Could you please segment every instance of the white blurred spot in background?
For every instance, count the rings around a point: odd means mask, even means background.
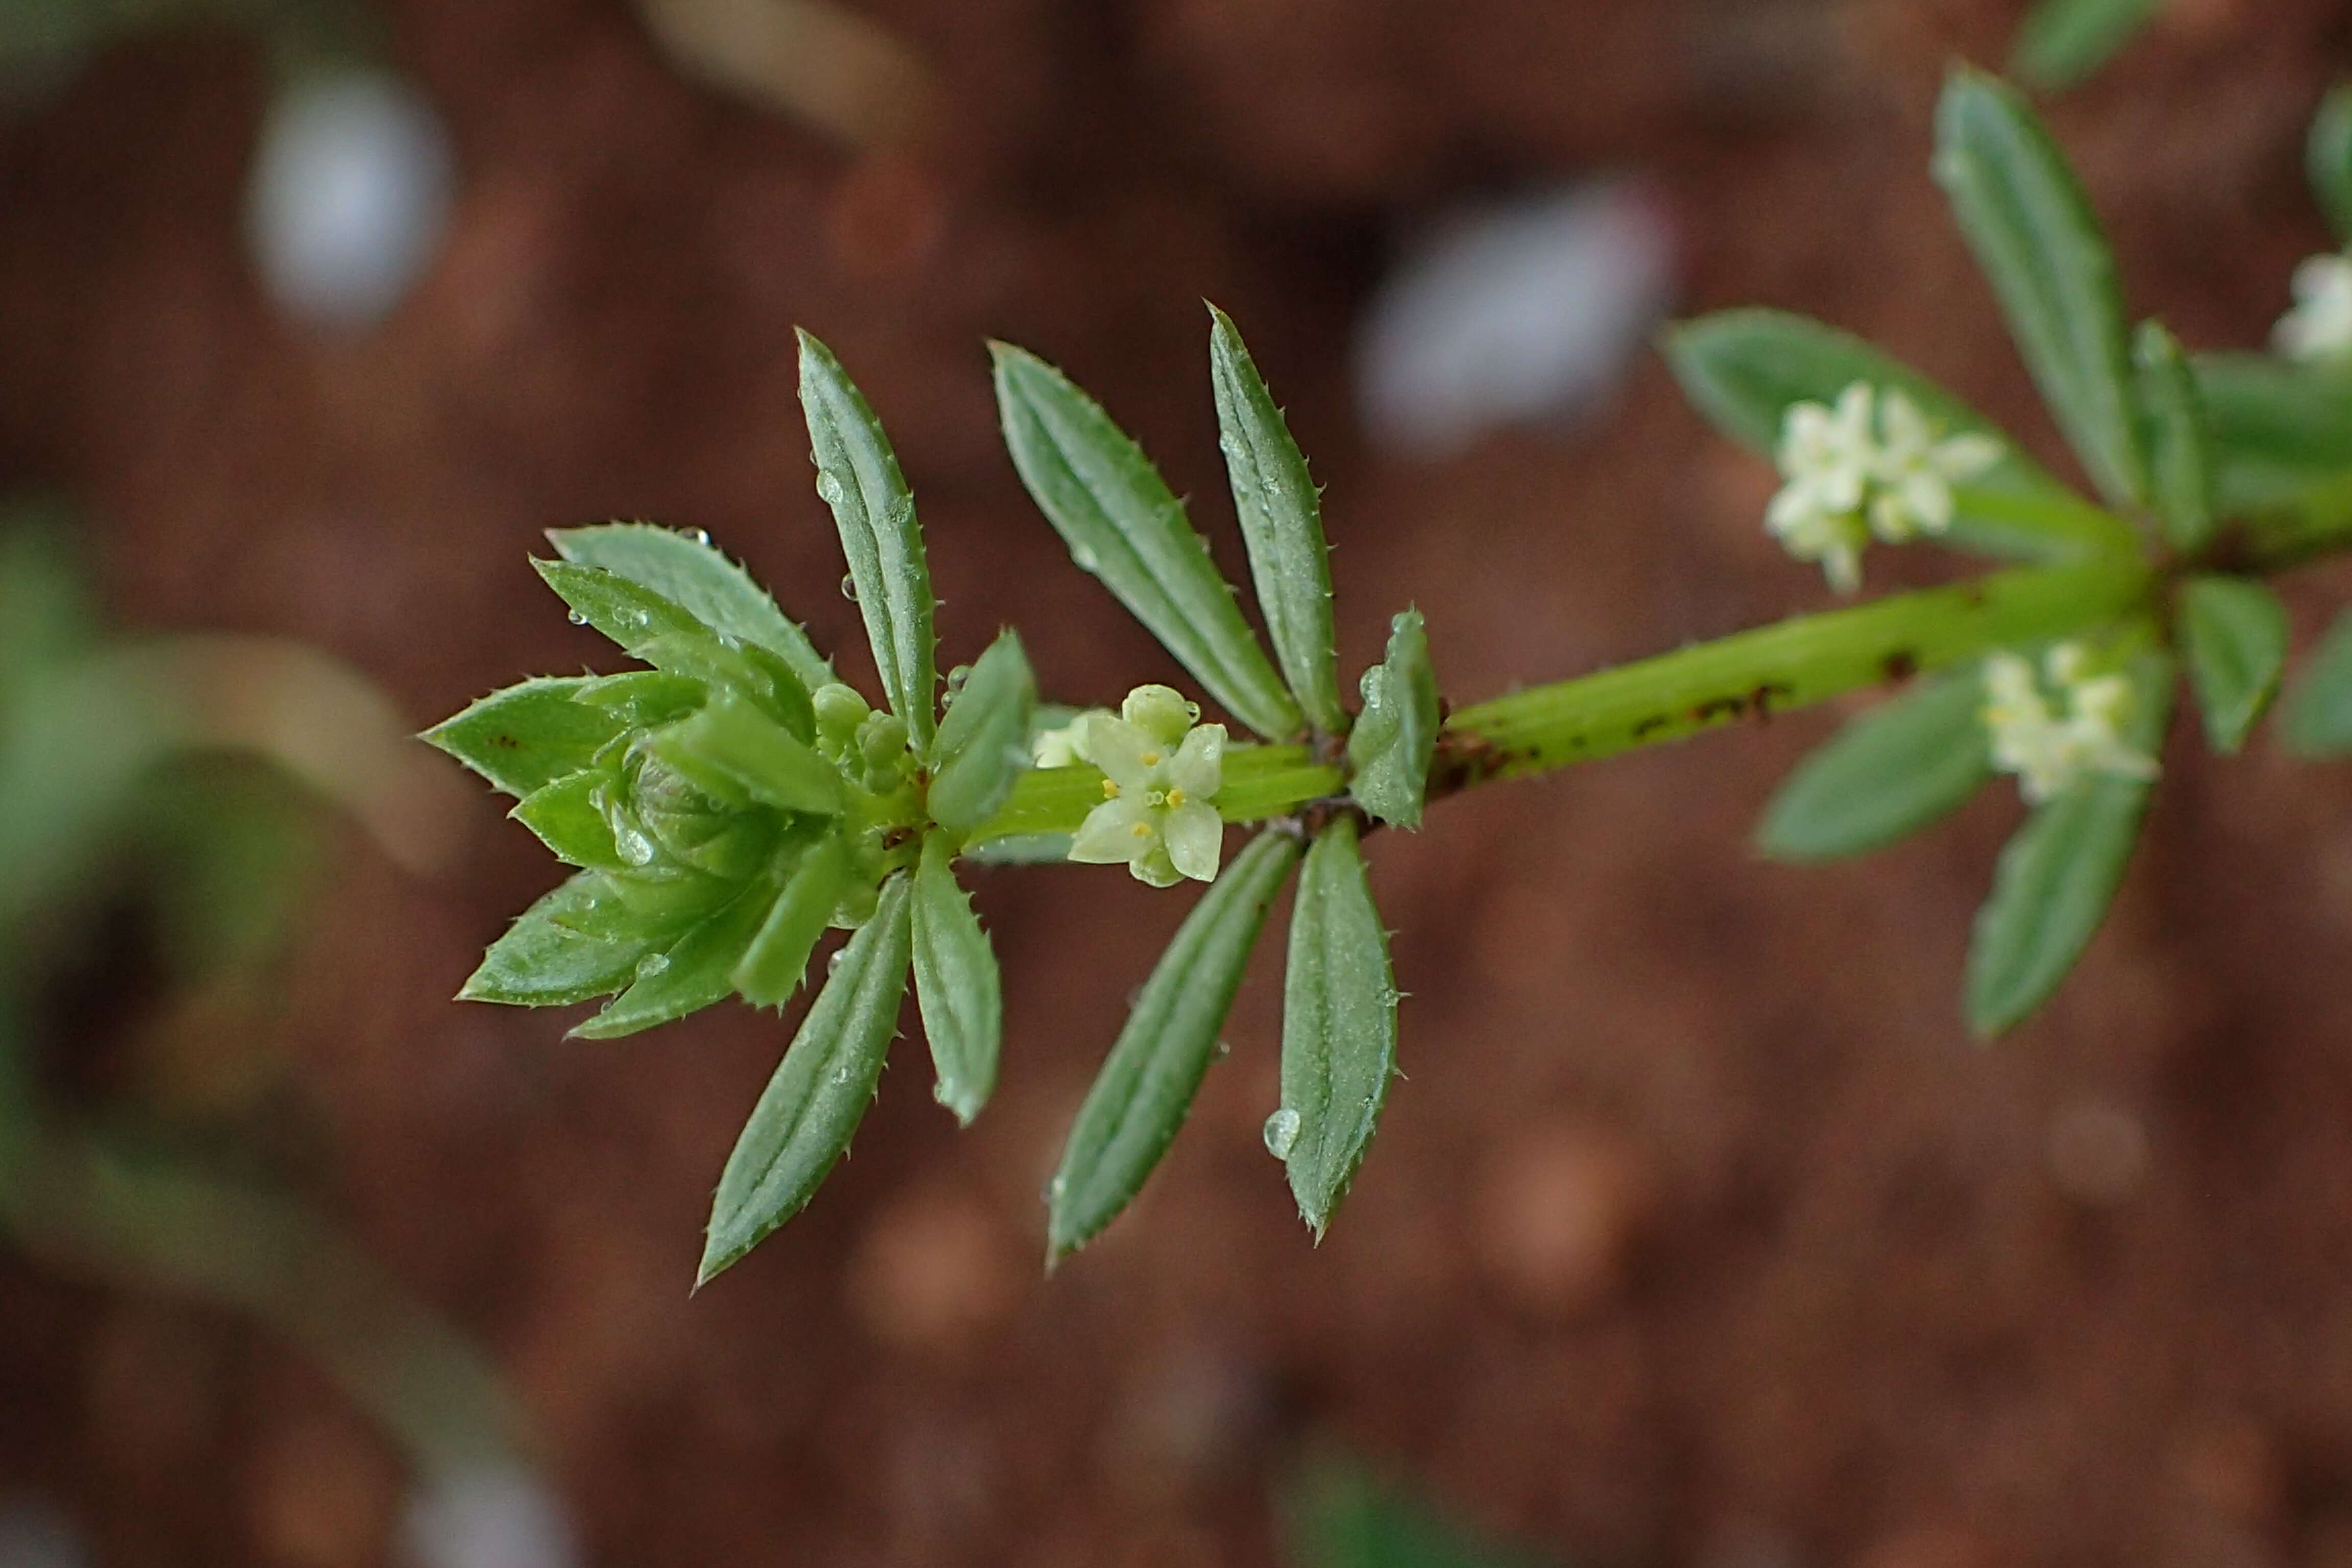
[[[1613,391],[1674,300],[1675,238],[1664,198],[1643,181],[1622,179],[1539,192],[1456,212],[1402,251],[1359,327],[1356,354],[1357,402],[1374,439],[1411,455],[1435,459],[1456,452],[1494,426],[1583,416]]]
[[[0,1568],[86,1568],[91,1560],[68,1520],[52,1505],[37,1499],[17,1497],[0,1499]]]
[[[300,321],[338,327],[371,324],[391,311],[432,261],[446,225],[454,175],[448,138],[437,114],[425,99],[399,79],[376,71],[352,70],[302,79],[283,91],[268,112],[251,174],[247,233],[266,290],[278,310]]]
[[[530,1472],[509,1465],[448,1471],[425,1482],[409,1502],[405,1519],[411,1558],[421,1568],[576,1568],[581,1560],[569,1521],[557,1499]]]

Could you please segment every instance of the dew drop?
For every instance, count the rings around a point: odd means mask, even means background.
[[[643,866],[650,863],[654,858],[655,847],[646,836],[635,828],[623,828],[615,831],[615,847],[624,860],[632,866]]]
[[[837,972],[845,959],[846,952],[845,948],[837,950],[830,955],[827,961],[826,969],[828,977]]]
[[[670,959],[666,953],[655,952],[647,954],[639,961],[635,967],[636,977],[641,980],[650,979],[664,973],[670,965]]]
[[[1263,1135],[1265,1148],[1275,1158],[1286,1160],[1296,1142],[1300,1130],[1302,1118],[1297,1110],[1284,1107],[1271,1114],[1264,1123]]]
[[[1220,1039],[1214,1044],[1213,1059],[1222,1060],[1230,1056],[1232,1048],[1229,1040]]]
[[[844,597],[853,602],[856,602],[859,596],[854,576],[845,574],[840,584],[840,590]]]
[[[571,624],[577,626],[587,625],[588,616],[581,610],[574,608],[568,612],[567,618]]]
[[[698,545],[709,547],[712,544],[711,537],[707,531],[699,528],[695,528],[686,531],[688,537]]]
[[[837,478],[829,472],[820,474],[816,485],[817,494],[829,505],[840,505],[845,497],[844,489]]]
[[[1089,548],[1078,545],[1072,550],[1073,562],[1082,570],[1091,573],[1097,569],[1098,562],[1096,553]]]

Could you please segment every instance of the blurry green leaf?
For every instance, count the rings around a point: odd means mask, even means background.
[[[1664,354],[1691,402],[1720,432],[1767,459],[1774,458],[1789,406],[1803,401],[1832,405],[1846,388],[1858,383],[1902,391],[1944,434],[1979,434],[2000,441],[2003,455],[1994,466],[1954,490],[1956,519],[1943,541],[1954,546],[2004,557],[2031,560],[2078,554],[2088,549],[2132,549],[2137,543],[2123,522],[2084,503],[2023,454],[2008,437],[1952,395],[1862,340],[1805,317],[1771,310],[1742,309],[1719,312],[1671,328],[1663,342]]]
[[[2307,757],[2330,757],[2352,754],[2352,612],[2339,617],[2310,656],[2283,704],[2280,726],[2282,737],[2290,751]]]
[[[1939,108],[1934,171],[1989,282],[2002,303],[2013,337],[2053,416],[2102,493],[2116,504],[2140,504],[2147,497],[2146,462],[2140,447],[2123,310],[2111,252],[2077,179],[2042,124],[2012,88],[1964,66],[1949,75]]]
[[[745,702],[723,692],[689,718],[655,732],[648,742],[654,754],[720,799],[743,798],[783,810],[824,815],[838,814],[843,803],[841,778],[832,763]]]
[[[530,829],[558,858],[576,867],[620,869],[627,864],[616,847],[612,825],[601,806],[600,793],[610,776],[600,770],[584,770],[541,787],[520,800],[509,815]]]
[[[1265,1127],[1269,1150],[1284,1160],[1301,1215],[1319,1241],[1368,1148],[1396,1067],[1397,999],[1385,932],[1372,898],[1352,817],[1341,814],[1323,828],[1304,860],[1290,930],[1285,997],[1280,1106]]]
[[[2242,579],[2194,575],[2183,581],[2179,593],[2179,637],[2209,741],[2217,752],[2239,752],[2255,722],[2276,692],[2287,653],[2289,632],[2286,610],[2268,588]]]
[[[2090,76],[2129,40],[2163,4],[2163,0],[2042,0],[2022,24],[2015,40],[2010,68],[2020,79],[2037,88],[2054,91],[2071,87]]]
[[[0,505],[0,702],[5,702],[23,680],[90,649],[97,638],[100,620],[71,542],[72,517],[62,501],[45,497],[27,497]]]
[[[1002,1034],[1002,998],[999,968],[988,939],[950,868],[952,850],[947,835],[935,831],[926,835],[914,880],[912,909],[912,963],[919,1004],[937,1076],[934,1098],[967,1126],[987,1102],[996,1081]]]
[[[186,757],[149,772],[141,781],[129,808],[161,954],[178,984],[194,984],[226,969],[258,967],[279,957],[292,936],[322,861],[327,817],[322,805],[299,784],[252,757],[215,755]]]
[[[826,834],[802,857],[730,977],[734,987],[753,1005],[781,1008],[802,984],[814,948],[828,925],[848,884],[851,859],[846,840],[837,832]]]
[[[768,649],[782,658],[801,685],[811,690],[835,679],[828,662],[816,653],[802,626],[791,620],[744,569],[709,543],[703,536],[639,522],[551,531],[548,536],[563,560],[612,572],[662,596],[718,633]]]
[[[735,895],[664,951],[647,952],[637,963],[635,981],[606,1007],[569,1032],[572,1037],[596,1039],[616,1038],[666,1023],[723,1000],[734,991],[733,973],[762,926],[781,889],[774,879],[765,875],[752,878]]]
[[[1931,679],[1849,722],[1801,763],[1773,798],[1757,832],[1758,847],[1767,857],[1788,861],[1819,861],[1857,855],[1895,843],[1965,805],[1990,775],[1980,678],[1974,665]]]
[[[2274,510],[2304,511],[2315,503],[2352,516],[2352,373],[2341,367],[2304,366],[2262,354],[2199,355],[2193,363],[2212,447],[2218,507],[2225,516]]]
[[[2151,320],[2140,325],[2133,344],[2140,402],[2146,416],[2154,504],[2168,544],[2178,552],[2196,552],[2210,542],[2214,526],[2212,456],[2195,377],[2177,340],[2159,323]]]
[[[534,567],[579,617],[635,658],[663,671],[735,689],[758,702],[801,741],[814,736],[814,719],[808,689],[782,657],[751,644],[729,645],[691,613],[652,590],[604,569],[561,562],[533,561]]]
[[[1990,896],[1976,916],[1968,963],[1965,1000],[1970,1026],[1981,1037],[1996,1036],[2024,1018],[2057,988],[2095,934],[2122,879],[2152,786],[2152,782],[2106,773],[2087,780],[2034,808],[1999,856]],[[2170,660],[2152,654],[2136,661],[2133,673],[2137,707],[2130,727],[2131,744],[2151,756],[2159,751],[2170,710]]]
[[[1439,699],[1422,617],[1417,609],[1408,609],[1394,617],[1384,661],[1366,671],[1360,683],[1364,704],[1347,745],[1353,798],[1373,816],[1400,827],[1417,829],[1423,809],[1427,781],[1440,721]]]
[[[875,914],[852,937],[742,1131],[719,1179],[697,1284],[707,1284],[803,1206],[845,1150],[875,1092],[907,984],[910,946],[908,879],[901,873],[884,882]]]
[[[501,791],[520,797],[588,766],[598,750],[624,730],[624,721],[613,712],[573,700],[593,681],[583,678],[538,678],[491,694],[423,733],[422,739],[460,761]]]
[[[1297,1568],[1540,1568],[1551,1560],[1497,1545],[1439,1516],[1424,1500],[1381,1484],[1354,1464],[1327,1461],[1312,1467],[1289,1496],[1285,1510],[1292,1548],[1287,1560]]]
[[[2311,126],[2306,145],[2306,171],[2315,198],[2340,243],[2352,244],[2352,83],[2333,88],[2323,100]]]
[[[1261,834],[1223,869],[1186,918],[1143,987],[1078,1114],[1048,1192],[1050,1251],[1056,1258],[1076,1249],[1106,1226],[1136,1194],[1165,1152],[1190,1109],[1271,903],[1300,856],[1297,839],[1278,830]]]
[[[889,709],[906,722],[917,755],[928,755],[933,732],[936,689],[932,594],[915,504],[881,425],[830,351],[811,334],[799,332],[801,395],[818,472],[817,491],[834,512]]]
[[[1144,454],[1099,406],[1054,368],[1022,349],[992,343],[997,396],[1007,446],[1028,491],[1069,547],[1076,563],[1097,576],[1234,719],[1272,739],[1297,731],[1302,715],[1270,663],[1180,503]]]
[[[1030,765],[1031,713],[1035,696],[1034,678],[1018,635],[1010,629],[1003,631],[972,666],[960,690],[951,698],[935,742],[927,802],[931,819],[959,833],[966,833],[993,816],[1003,806],[1022,771]]]
[[[458,994],[459,1000],[534,1006],[567,1005],[616,993],[635,981],[638,963],[655,949],[656,937],[670,934],[652,917],[629,918],[621,911],[619,894],[603,873],[579,873],[530,906],[488,950]]]
[[[1306,716],[1319,731],[1337,735],[1348,726],[1337,675],[1328,550],[1319,517],[1319,495],[1303,457],[1231,318],[1211,304],[1213,378],[1223,454],[1257,595],[1281,669]]]

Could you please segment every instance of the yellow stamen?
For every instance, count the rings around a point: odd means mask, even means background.
[[[1162,754],[1157,751],[1148,751],[1141,755],[1141,763],[1147,766],[1157,766],[1163,761]]]
[[[1186,799],[1185,792],[1180,787],[1175,787],[1166,791],[1165,805],[1171,810],[1183,806]]]
[[[1106,799],[1115,799],[1118,797],[1120,792],[1119,787],[1114,781],[1107,778],[1102,781],[1102,792]]]
[[[1139,821],[1132,825],[1130,831],[1132,835],[1139,838],[1148,838],[1153,831],[1148,822]]]

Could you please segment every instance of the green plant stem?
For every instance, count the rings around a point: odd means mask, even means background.
[[[2053,640],[2093,631],[2147,606],[2158,578],[2150,568],[2132,558],[2113,556],[2088,563],[1999,573],[1955,585],[1895,595],[1859,606],[1797,617],[1575,679],[1519,691],[1455,712],[1441,736],[1430,785],[1433,798],[1493,780],[1530,775],[1804,706],[1973,658],[1998,647]],[[1219,808],[1228,821],[1247,822],[1289,815],[1340,793],[1343,777],[1298,746],[1238,746],[1229,749]],[[1083,765],[1032,772],[1022,778],[1003,813],[974,836],[976,840],[1075,831],[1101,796],[1101,773]]]

